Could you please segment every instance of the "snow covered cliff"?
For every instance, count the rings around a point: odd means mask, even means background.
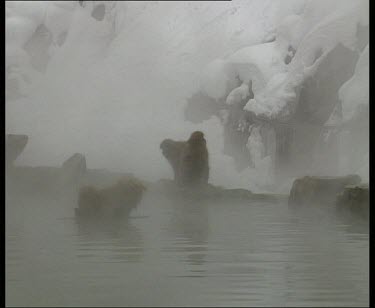
[[[368,118],[368,23],[368,1],[306,1],[303,9],[285,17],[276,26],[270,41],[245,47],[223,58],[216,59],[206,67],[206,73],[200,89],[203,104],[208,101],[205,96],[214,99],[218,110],[213,111],[221,118],[227,132],[225,136],[228,151],[236,160],[239,169],[246,169],[250,166],[262,172],[264,176],[269,176],[269,170],[281,178],[300,176],[305,174],[332,175],[350,171],[360,173],[365,180],[369,177],[365,167],[357,168],[346,168],[366,161],[367,125],[355,139],[362,150],[358,150],[339,165],[339,157],[348,157],[347,153],[352,151],[353,145],[343,145],[344,135],[353,134],[356,128],[341,125],[360,113],[360,119],[356,122],[367,123],[361,118]],[[188,118],[194,119],[194,114],[191,110]],[[200,108],[198,103],[194,102],[195,107]]]
[[[368,27],[368,1],[331,1],[278,0],[258,1],[237,0],[230,2],[127,2],[105,1],[60,1],[6,2],[6,9],[6,123],[7,133],[28,134],[31,140],[17,162],[32,165],[55,165],[74,152],[85,153],[88,165],[132,172],[151,180],[172,175],[158,150],[159,143],[163,138],[186,139],[192,130],[201,129],[206,133],[210,155],[211,181],[215,184],[259,190],[275,189],[271,185],[277,175],[291,177],[308,172],[343,172],[350,160],[359,160],[354,172],[366,173],[366,141],[363,146],[365,153],[349,153],[348,149],[353,149],[351,134],[357,134],[363,141],[361,130],[348,119],[365,117],[368,106]]]

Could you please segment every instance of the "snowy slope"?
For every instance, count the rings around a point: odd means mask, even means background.
[[[210,153],[211,183],[235,187],[252,188],[260,180],[258,175],[251,167],[239,174],[235,170],[232,158],[222,154],[223,143],[221,122],[217,119],[212,118],[198,125],[184,121],[183,109],[189,96],[206,82],[206,88],[220,96],[227,79],[211,62],[218,63],[244,48],[262,43],[275,36],[279,24],[285,22],[286,16],[300,16],[304,21],[302,29],[306,32],[323,17],[322,10],[315,13],[305,9],[312,2],[297,0],[280,1],[276,0],[237,0],[228,2],[117,2],[114,10],[112,1],[106,2],[109,12],[103,22],[91,18],[92,2],[83,8],[75,1],[6,3],[7,47],[7,62],[23,62],[24,71],[32,70],[28,64],[27,54],[13,60],[16,50],[22,55],[22,47],[39,23],[45,23],[56,41],[62,33],[67,32],[66,41],[60,46],[54,43],[50,50],[51,56],[46,73],[30,73],[31,83],[25,90],[26,97],[6,102],[6,128],[8,133],[25,133],[30,136],[29,143],[19,158],[18,164],[43,165],[58,165],[75,151],[86,154],[88,166],[133,172],[141,177],[154,180],[164,177],[171,177],[172,173],[159,148],[160,141],[165,138],[186,139],[192,131],[200,129],[206,134]],[[267,107],[266,97],[280,97],[285,91],[287,76],[279,74],[285,69],[273,55],[267,58],[261,69],[268,92],[256,97],[256,104],[261,109],[275,111]],[[278,36],[302,45],[301,37],[285,30]],[[284,44],[280,38],[276,43],[270,43],[270,52],[279,57],[276,44]],[[328,16],[336,2],[324,10]],[[253,55],[262,60],[262,50]],[[210,83],[210,76],[220,79]],[[270,67],[268,60],[277,65]]]

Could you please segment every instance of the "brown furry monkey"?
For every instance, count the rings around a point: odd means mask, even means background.
[[[128,216],[132,209],[136,208],[142,197],[143,193],[146,189],[143,183],[134,177],[123,177],[117,181],[114,185],[101,189],[91,186],[85,186],[80,189],[79,194],[77,214],[82,217],[105,217]]]
[[[178,182],[183,185],[193,185],[206,184],[208,183],[209,173],[208,152],[204,135],[200,130],[193,132],[183,148],[180,158],[178,173]]]
[[[171,165],[174,171],[174,178],[176,182],[182,185],[192,185],[196,184],[207,183],[209,176],[208,152],[203,132],[197,131],[192,133],[188,141],[174,141],[170,139],[165,139],[160,145],[163,154]]]
[[[184,141],[176,141],[169,139],[164,139],[160,145],[160,149],[162,150],[162,153],[171,165],[173,169],[174,173],[174,180],[178,182],[178,173],[180,158],[182,151],[186,144],[186,142]]]

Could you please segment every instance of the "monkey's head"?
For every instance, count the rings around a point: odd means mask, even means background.
[[[110,192],[111,196],[115,198],[119,203],[127,204],[128,208],[135,208],[141,199],[143,194],[146,189],[145,185],[139,180],[133,177],[124,177],[118,181],[115,185],[111,187]]]
[[[162,141],[160,145],[160,149],[161,149],[164,156],[169,157],[170,155],[170,149],[172,148],[174,141],[170,139],[166,139]]]
[[[140,193],[146,190],[146,187],[141,181],[134,177],[130,176],[131,177],[124,177],[118,180],[118,181],[115,186],[118,187],[120,191],[125,192],[138,192]]]
[[[165,149],[171,144],[172,140],[170,139],[166,139],[162,141],[160,145],[160,149],[164,150]]]
[[[206,140],[205,140],[203,132],[200,131],[196,131],[192,133],[188,141],[189,144],[206,144]]]

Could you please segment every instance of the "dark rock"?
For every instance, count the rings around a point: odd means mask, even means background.
[[[106,11],[105,5],[104,4],[100,4],[96,6],[95,6],[91,14],[91,16],[97,20],[98,21],[102,21],[104,19]]]
[[[155,190],[168,195],[174,198],[191,199],[195,200],[228,201],[242,201],[247,202],[251,201],[264,202],[277,202],[286,200],[287,197],[283,195],[271,194],[262,194],[254,193],[249,190],[245,189],[228,189],[210,184],[200,186],[193,189],[179,186],[173,181],[164,179],[159,181],[154,185]]]
[[[289,64],[293,58],[296,52],[296,50],[291,46],[289,46],[288,49],[288,53],[284,60],[285,65],[286,64]]]
[[[276,159],[275,164],[276,174],[282,181],[285,176],[295,177],[313,170],[323,175],[337,174],[338,168],[338,160],[333,158],[337,157],[338,153],[338,147],[337,134],[334,134],[330,137],[329,146],[325,146],[325,141],[324,126],[332,114],[335,108],[341,110],[341,102],[338,95],[338,91],[345,82],[352,77],[359,57],[357,52],[350,49],[341,44],[339,44],[325,55],[313,76],[306,78],[300,88],[300,93],[298,103],[293,117],[287,122],[288,126],[285,136],[279,136],[286,139],[282,156],[288,157],[288,159]],[[281,152],[276,155],[280,156]]]
[[[6,162],[7,166],[12,165],[16,158],[21,154],[25,147],[28,141],[28,137],[29,136],[25,135],[8,134],[7,136],[6,134]]]
[[[344,188],[342,192],[337,195],[336,201],[336,205],[339,210],[347,210],[351,213],[357,214],[363,217],[368,217],[369,213],[369,188],[367,183],[362,185],[349,185]]]
[[[72,188],[74,190],[71,192],[77,192],[82,180],[84,175],[86,172],[86,160],[83,155],[79,153],[75,153],[75,154],[65,161],[62,165],[60,176],[60,184],[62,188],[66,188],[69,192]]]
[[[350,185],[355,185],[361,183],[361,178],[357,175],[346,175],[348,176],[336,177],[329,177],[307,176],[295,180],[291,189],[289,199],[289,205],[321,204],[334,203],[336,199],[337,194],[342,192],[345,186]]]
[[[211,116],[215,115],[219,118],[219,110],[226,108],[224,100],[220,100],[219,102],[205,94],[199,91],[191,96],[191,97],[187,99],[187,103],[185,107],[184,114],[185,119],[194,123],[201,123],[206,120],[208,120]]]
[[[66,160],[62,165],[63,170],[67,172],[70,171],[72,171],[78,175],[81,175],[86,172],[86,161],[85,156],[79,153],[75,153],[75,154]]]
[[[45,72],[50,58],[49,52],[49,48],[53,42],[53,36],[51,32],[44,24],[40,24],[36,29],[33,34],[23,47],[30,57],[30,62],[33,67],[40,72]]]

